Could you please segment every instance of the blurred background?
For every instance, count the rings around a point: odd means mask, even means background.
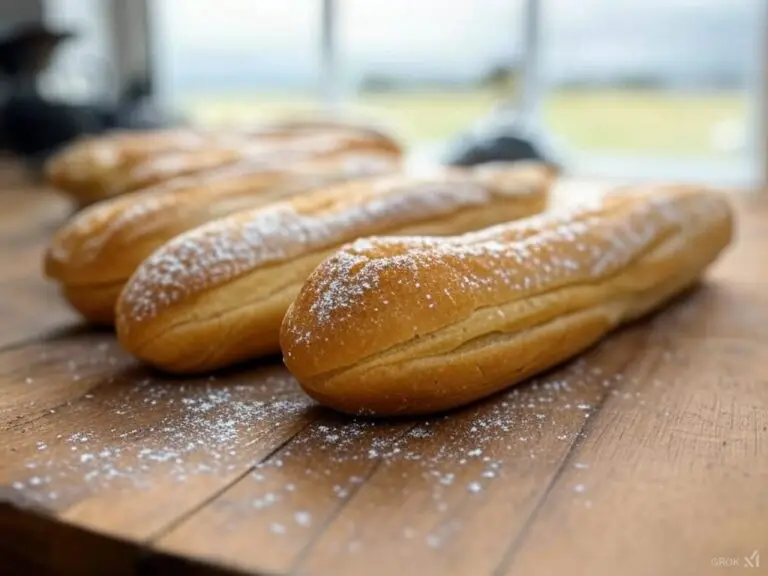
[[[124,125],[146,126],[189,123],[217,126],[259,122],[277,114],[329,110],[374,119],[401,133],[414,155],[459,161],[502,134],[514,134],[542,154],[561,163],[570,174],[589,177],[680,178],[743,184],[765,183],[767,128],[766,113],[766,4],[765,0],[351,0],[24,0],[0,0],[0,32],[7,36],[29,24],[44,25],[49,31],[74,33],[58,42],[45,69],[34,80],[44,98],[70,105],[106,109]]]

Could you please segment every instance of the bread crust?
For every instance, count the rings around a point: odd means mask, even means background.
[[[402,152],[391,140],[365,132],[343,132],[302,134],[280,139],[270,137],[260,141],[256,136],[252,139],[214,144],[194,150],[168,152],[132,165],[120,176],[112,179],[108,192],[109,196],[119,195],[148,187],[179,176],[192,175],[208,170],[230,165],[243,161],[252,161],[270,163],[292,163],[306,159],[352,151],[376,153],[381,156],[388,156],[393,162],[402,160]]]
[[[70,195],[82,206],[110,197],[140,189],[177,176],[193,174],[234,163],[246,158],[274,159],[281,154],[288,160],[296,160],[318,154],[350,149],[386,151],[397,157],[402,157],[402,146],[393,138],[375,130],[358,127],[294,123],[283,126],[263,127],[246,131],[226,131],[178,130],[119,132],[83,139],[70,145],[49,160],[45,169],[47,181],[54,187]]]
[[[196,177],[178,178],[143,191],[102,201],[79,212],[53,236],[44,258],[44,271],[47,276],[61,284],[64,297],[89,322],[110,325],[114,320],[114,307],[122,287],[141,262],[174,236],[209,221],[243,209],[261,206],[337,181],[397,171],[401,167],[398,159],[387,152],[371,151],[344,151],[289,165],[281,162],[245,161],[229,167],[213,170]]]
[[[547,205],[548,191],[556,175],[546,166],[533,163],[513,163],[466,170],[443,168],[429,175],[402,174],[364,179],[332,186],[261,209],[244,211],[209,223],[173,239],[144,261],[128,282],[116,306],[117,337],[129,352],[149,363],[170,372],[189,373],[211,370],[250,358],[279,352],[279,330],[283,315],[309,274],[321,260],[352,239],[373,234],[453,234],[541,212]]]
[[[314,270],[284,317],[280,338],[285,363],[309,395],[325,405],[345,413],[376,416],[428,414],[462,406],[506,388],[566,360],[595,344],[616,328],[663,305],[670,298],[698,281],[705,270],[732,241],[733,215],[725,195],[702,188],[671,185],[620,190],[598,202],[563,213],[552,213],[451,238],[370,238],[346,245]]]
[[[45,176],[50,185],[69,194],[79,202],[85,205],[105,197],[103,189],[120,169],[141,161],[146,158],[172,150],[194,149],[204,145],[208,139],[205,134],[191,130],[165,130],[157,131],[114,132],[106,135],[83,138],[67,146],[48,160],[45,166]]]

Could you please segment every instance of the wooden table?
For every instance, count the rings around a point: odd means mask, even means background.
[[[40,256],[48,235],[67,213],[61,201],[46,192],[3,191],[0,218],[0,491],[0,573],[132,574],[137,573],[224,573],[353,575],[676,575],[726,574],[760,562],[748,575],[768,571],[768,258],[758,252],[768,247],[768,203],[757,195],[735,197],[739,215],[739,240],[701,287],[658,314],[620,332],[574,362],[478,405],[437,418],[377,423],[349,420],[311,404],[276,359],[207,378],[172,379],[145,369],[120,350],[110,332],[84,329],[40,275]]]

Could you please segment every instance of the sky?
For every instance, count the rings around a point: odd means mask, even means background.
[[[725,70],[744,69],[755,42],[758,0],[542,0],[546,72],[554,78],[605,73],[626,69],[629,64],[647,70],[659,69],[670,76],[718,67]],[[472,80],[496,64],[514,60],[521,52],[524,0],[337,0],[343,65],[346,77],[357,78],[365,72]],[[320,0],[157,0],[165,39],[160,48],[168,76],[180,83],[229,82],[241,77],[266,82],[312,81],[318,73]]]
[[[658,71],[671,78],[719,69],[743,74],[750,63],[748,55],[755,52],[758,8],[763,0],[541,0],[543,11],[544,69],[547,77],[555,80],[607,75],[623,71]],[[152,0],[157,36],[156,59],[168,84],[183,89],[223,89],[262,85],[312,84],[318,78],[319,27],[321,0]],[[472,82],[495,65],[516,60],[521,52],[524,0],[336,0],[339,10],[340,47],[345,78],[352,82],[369,73]],[[98,16],[102,0],[46,0],[49,6],[57,6],[63,22]],[[95,48],[98,38],[90,38]]]
[[[478,61],[499,60],[515,52],[519,39],[519,0],[475,0],[468,2],[421,0],[349,0],[342,3],[339,20],[340,42],[346,70],[353,74],[363,68],[410,68],[417,71],[421,63],[426,71],[449,65],[457,69],[472,68]],[[177,68],[184,66],[185,55],[196,54],[203,60],[225,55],[304,71],[307,75],[315,71],[318,57],[320,0],[295,0],[276,2],[245,0],[222,0],[216,3],[221,7],[213,17],[205,7],[208,0],[171,0],[164,4],[164,21],[171,32],[167,43],[170,66]],[[182,16],[173,16],[181,12],[181,5],[185,6]]]

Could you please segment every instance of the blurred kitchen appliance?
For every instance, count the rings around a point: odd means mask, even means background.
[[[58,50],[65,41],[77,37],[73,31],[53,31],[40,23],[17,27],[0,40],[0,146],[33,166],[38,166],[63,146],[84,135],[95,134],[115,129],[159,128],[178,123],[178,119],[165,115],[155,108],[152,98],[152,87],[149,79],[141,77],[133,79],[124,87],[120,87],[118,101],[111,102],[104,98],[96,102],[77,104],[46,95],[40,88],[42,74],[48,69]],[[102,77],[115,78],[108,70],[103,70]]]

